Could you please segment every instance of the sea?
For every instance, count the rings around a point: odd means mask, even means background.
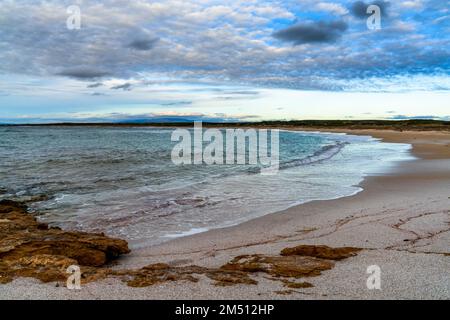
[[[171,138],[174,129],[149,127],[53,126],[0,126],[0,199],[14,199],[29,202],[30,213],[36,214],[39,220],[66,229],[93,232],[104,232],[108,235],[126,239],[132,249],[159,244],[175,238],[210,230],[234,225],[310,201],[333,199],[354,195],[362,190],[360,184],[366,176],[388,174],[404,161],[411,160],[410,145],[384,142],[369,136],[314,132],[279,131],[279,154],[280,164],[278,172],[272,175],[262,175],[257,165],[241,165],[173,164],[171,154],[176,143]]]

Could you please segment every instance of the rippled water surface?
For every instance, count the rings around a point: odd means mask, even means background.
[[[129,240],[133,247],[159,243],[178,236],[238,223],[301,203],[318,199],[330,199],[354,194],[361,189],[357,186],[366,174],[387,171],[396,162],[409,158],[409,145],[383,143],[369,137],[281,131],[280,136],[280,172],[271,176],[260,175],[255,167],[235,165],[193,165],[175,166],[171,160],[171,151],[176,142],[171,142],[172,129],[148,128],[65,127],[0,127],[0,198],[28,199],[44,196],[41,200],[32,204],[31,209],[39,211],[41,220],[66,228],[94,231],[105,231],[109,234]]]

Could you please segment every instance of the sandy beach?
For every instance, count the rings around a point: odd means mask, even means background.
[[[133,251],[119,259],[112,269],[138,269],[154,263],[165,263],[176,268],[193,265],[209,268],[218,268],[238,256],[251,255],[278,256],[281,250],[302,245],[361,248],[355,255],[333,261],[333,266],[322,271],[320,275],[294,279],[298,283],[305,280],[311,287],[290,286],[266,272],[252,272],[251,277],[257,284],[214,285],[212,280],[202,274],[198,275],[198,281],[163,281],[150,286],[134,288],[113,277],[84,284],[81,290],[69,290],[59,283],[40,283],[37,279],[21,278],[0,286],[0,299],[450,299],[450,132],[414,131],[407,132],[372,130],[326,130],[361,135],[368,135],[388,141],[413,144],[412,154],[418,159],[401,163],[390,173],[366,178],[361,186],[364,190],[354,196],[325,201],[315,201],[272,214],[232,227],[214,230],[174,240],[160,245]],[[381,273],[381,289],[369,290],[366,285],[368,277],[367,268],[374,265],[379,266]]]

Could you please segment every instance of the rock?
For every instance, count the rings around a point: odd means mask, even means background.
[[[283,282],[285,287],[291,288],[293,289],[310,288],[314,287],[311,283],[307,282],[293,282],[286,280],[284,281]]]
[[[196,282],[199,280],[192,275],[196,274],[204,274],[208,269],[195,266],[179,267],[171,267],[170,265],[162,263],[158,263],[156,264],[152,264],[138,270],[117,272],[116,275],[124,275],[132,278],[126,282],[130,287],[145,287],[169,281],[178,281],[182,280]]]
[[[255,255],[243,255],[235,258],[227,264],[222,267],[222,269],[226,270],[248,272],[252,273],[257,272],[261,272],[269,274],[276,277],[284,277],[295,278],[315,276],[320,275],[322,271],[329,270],[334,267],[334,263],[330,261],[310,257],[292,256],[277,256]]]
[[[88,267],[100,267],[123,254],[129,253],[127,241],[107,237],[103,235],[81,232],[74,232],[64,231],[58,228],[49,228],[46,224],[37,222],[33,216],[27,213],[27,207],[20,203],[3,199],[0,204],[0,283],[10,282],[14,278],[20,276],[37,278],[45,282],[65,280],[67,278],[66,269],[71,265],[84,266],[87,273],[95,277],[93,270]],[[98,274],[104,274],[103,269]]]
[[[348,247],[332,248],[327,246],[321,245],[301,245],[296,247],[290,248],[286,248],[281,251],[281,256],[305,256],[331,260],[340,260],[348,258],[357,255],[355,254],[363,249],[358,248]]]
[[[79,265],[81,270],[82,283],[99,280],[108,277],[120,278],[132,287],[144,287],[171,281],[183,281],[198,282],[200,274],[214,280],[215,286],[229,286],[239,284],[254,285],[258,283],[251,276],[257,273],[264,273],[271,276],[271,280],[283,282],[287,288],[307,288],[313,286],[307,282],[293,282],[289,279],[319,276],[322,271],[333,269],[336,260],[341,260],[355,255],[362,249],[348,247],[336,248],[321,246],[303,245],[282,250],[281,255],[244,255],[238,256],[219,268],[207,268],[193,265],[183,266],[176,266],[164,263],[152,264],[137,270],[110,270],[106,264],[124,254],[131,252],[126,241],[107,237],[103,234],[64,231],[59,228],[49,228],[46,224],[37,222],[33,216],[27,213],[27,206],[17,202],[5,200],[0,202],[0,283],[7,283],[18,277],[33,277],[45,282],[58,282],[59,286],[67,280],[67,268],[72,265]]]
[[[186,281],[195,282],[199,281],[198,276],[203,275],[215,281],[214,286],[230,286],[239,284],[254,285],[259,283],[250,276],[259,273],[264,273],[271,276],[272,281],[281,281],[287,288],[309,288],[314,286],[308,282],[293,282],[288,279],[294,278],[313,277],[320,276],[323,271],[332,269],[335,265],[335,260],[341,260],[355,255],[361,249],[353,248],[332,248],[324,246],[300,246],[295,248],[287,248],[283,250],[286,255],[244,255],[238,256],[219,268],[207,268],[193,265],[187,266],[176,266],[164,263],[152,264],[137,270],[126,270],[112,271],[108,274],[120,277],[131,287],[144,287],[171,281]]]
[[[206,274],[208,278],[217,281],[213,284],[216,286],[230,286],[238,284],[256,285],[258,283],[255,279],[250,278],[249,273],[238,271],[228,271],[221,269],[211,270]]]
[[[281,295],[289,295],[295,293],[295,291],[293,290],[282,290],[278,291],[274,291],[274,293]]]

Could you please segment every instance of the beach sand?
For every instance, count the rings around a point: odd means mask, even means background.
[[[314,285],[309,288],[286,288],[281,281],[268,277],[266,273],[255,273],[251,275],[259,284],[239,284],[231,286],[215,286],[210,278],[200,275],[198,282],[180,281],[167,281],[144,288],[130,288],[119,279],[111,278],[83,285],[81,290],[69,290],[61,285],[57,287],[55,283],[43,284],[34,279],[17,279],[7,285],[0,285],[0,299],[450,299],[450,132],[406,132],[371,130],[326,130],[374,136],[389,142],[411,143],[417,160],[402,162],[389,174],[367,177],[361,185],[364,190],[356,195],[335,200],[315,201],[272,214],[232,227],[214,230],[178,239],[159,245],[134,251],[120,259],[114,268],[140,268],[153,263],[168,263],[173,266],[197,265],[214,268],[219,267],[239,255],[250,254],[278,255],[282,249],[305,244],[363,248],[355,256],[335,262],[334,268],[324,271],[318,276],[299,279]],[[368,277],[367,268],[375,264],[381,269],[381,289],[369,290],[366,285]]]

